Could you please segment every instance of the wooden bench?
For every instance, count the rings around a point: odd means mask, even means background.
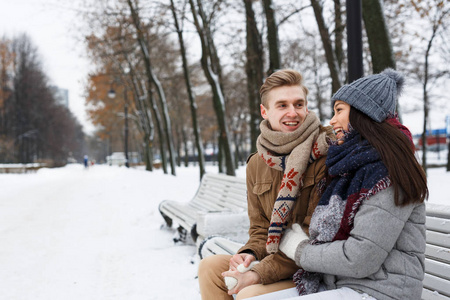
[[[15,164],[0,164],[0,174],[3,173],[9,174],[10,173],[15,174],[19,174],[31,172],[35,172],[41,168],[45,167],[47,165],[40,163],[28,163],[26,164],[19,163]]]
[[[178,229],[180,236],[179,240],[185,241],[185,238],[188,232],[194,241],[200,242],[207,236],[214,234],[218,234],[226,236],[242,236],[244,233],[248,239],[247,233],[249,224],[247,212],[246,187],[246,183],[245,179],[221,174],[205,174],[195,195],[189,202],[181,202],[170,200],[166,200],[160,203],[159,210],[167,225],[171,227],[175,221],[178,225]]]
[[[427,203],[426,229],[425,275],[423,286],[422,299],[427,300],[450,300],[450,206]],[[221,254],[235,254],[243,244],[224,237],[216,236],[206,237],[199,246],[198,253],[201,259],[210,255]]]
[[[424,287],[422,295],[422,299],[426,300],[439,299],[445,299],[450,300],[450,206],[431,204],[433,203],[427,203],[427,214],[426,225],[427,229],[426,236],[427,246],[426,244],[425,275],[423,283]]]

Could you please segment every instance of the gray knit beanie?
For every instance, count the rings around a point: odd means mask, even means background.
[[[404,81],[403,75],[396,71],[390,68],[388,68],[378,74],[370,75],[359,79],[349,84],[342,86],[332,97],[332,106],[337,99],[345,102],[364,113],[377,122],[381,122],[385,120],[389,114],[393,114],[395,112],[396,100],[401,93]]]

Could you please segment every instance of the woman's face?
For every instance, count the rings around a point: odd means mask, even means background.
[[[334,116],[330,121],[330,126],[331,124],[338,140],[338,144],[340,145],[343,143],[344,133],[343,131],[348,131],[349,119],[350,109],[350,105],[343,101],[339,100],[336,100],[334,106],[334,111],[335,115]]]

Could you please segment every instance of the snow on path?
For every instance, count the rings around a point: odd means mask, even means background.
[[[190,263],[195,254],[195,246],[173,244],[174,230],[166,228],[161,231],[160,226],[163,222],[157,208],[160,200],[167,199],[189,200],[186,195],[193,196],[198,186],[198,169],[187,169],[177,177],[165,176],[159,171],[153,173],[106,166],[95,166],[87,171],[80,164],[64,168],[40,170],[37,174],[7,175],[0,176],[0,186],[2,193],[0,200],[0,299],[199,299],[198,284],[196,278],[197,264]]]

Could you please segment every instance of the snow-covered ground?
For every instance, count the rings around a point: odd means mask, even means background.
[[[194,195],[199,183],[199,173],[196,167],[177,168],[177,176],[165,175],[160,169],[150,173],[140,169],[96,165],[86,170],[82,165],[71,165],[57,169],[43,169],[33,174],[0,174],[0,299],[16,300],[63,299],[89,300],[168,299],[200,299],[196,275],[198,260],[193,245],[174,244],[172,240],[176,230],[165,227],[161,228],[163,220],[158,211],[158,204],[165,199],[187,201]],[[445,168],[429,169],[430,202],[450,205],[447,188],[450,182],[450,173],[445,172]],[[217,166],[207,166],[207,172],[217,173]],[[238,171],[238,176],[245,177],[245,170],[242,166]]]

